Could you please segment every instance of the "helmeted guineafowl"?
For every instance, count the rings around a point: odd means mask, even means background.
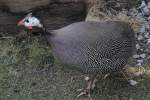
[[[48,41],[51,45],[53,50],[54,56],[63,64],[69,66],[69,67],[92,75],[101,74],[111,73],[114,72],[119,71],[126,65],[128,58],[132,56],[132,53],[134,49],[135,45],[134,33],[131,28],[127,23],[123,22],[116,21],[94,22],[93,21],[81,22],[74,23],[68,26],[55,30],[46,30],[46,29],[40,21],[39,19],[29,14],[23,19],[18,23],[18,25],[22,25],[28,28],[28,29],[32,29],[33,26],[43,29],[43,32]],[[94,80],[92,79],[89,84],[92,84]],[[81,94],[86,94],[87,92],[83,91],[85,92]],[[85,88],[90,90],[91,86],[90,85],[90,88]]]

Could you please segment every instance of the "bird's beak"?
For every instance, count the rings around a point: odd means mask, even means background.
[[[21,20],[16,24],[19,26],[20,26],[24,25],[23,20]]]

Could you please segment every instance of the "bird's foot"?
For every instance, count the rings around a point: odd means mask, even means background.
[[[91,98],[91,90],[86,88],[87,89],[81,89],[77,90],[82,92],[78,95],[76,96],[78,97],[85,96],[89,96],[87,97]]]
[[[91,80],[87,77],[84,79],[88,82],[87,83],[85,87],[86,88],[80,89],[77,90],[81,92],[77,97],[84,96],[89,96],[87,97],[91,98],[91,91],[94,89],[95,85],[95,84],[97,81],[96,77],[95,79],[91,79]]]

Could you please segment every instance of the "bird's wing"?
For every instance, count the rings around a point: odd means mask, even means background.
[[[58,43],[56,44],[60,46],[55,46],[60,48],[58,49],[64,52],[57,52],[59,53],[59,57],[64,64],[72,65],[84,70],[89,68],[93,68],[88,71],[100,69],[102,68],[97,66],[100,66],[105,65],[106,67],[106,64],[111,63],[109,66],[112,65],[121,64],[116,62],[118,62],[125,63],[125,59],[128,58],[129,54],[131,54],[127,52],[131,52],[132,42],[133,41],[128,40],[128,38],[123,36],[124,32],[122,26],[116,27],[115,24],[102,25],[106,23],[98,24],[97,22],[96,24],[92,23],[86,23],[88,24],[83,23],[79,24],[76,24],[72,26],[69,26],[59,30],[56,30],[57,39],[55,39],[57,42]],[[119,58],[120,60],[117,59]]]

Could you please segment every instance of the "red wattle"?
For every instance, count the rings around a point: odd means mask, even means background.
[[[26,27],[30,30],[34,29],[31,27],[33,26],[31,26]]]

